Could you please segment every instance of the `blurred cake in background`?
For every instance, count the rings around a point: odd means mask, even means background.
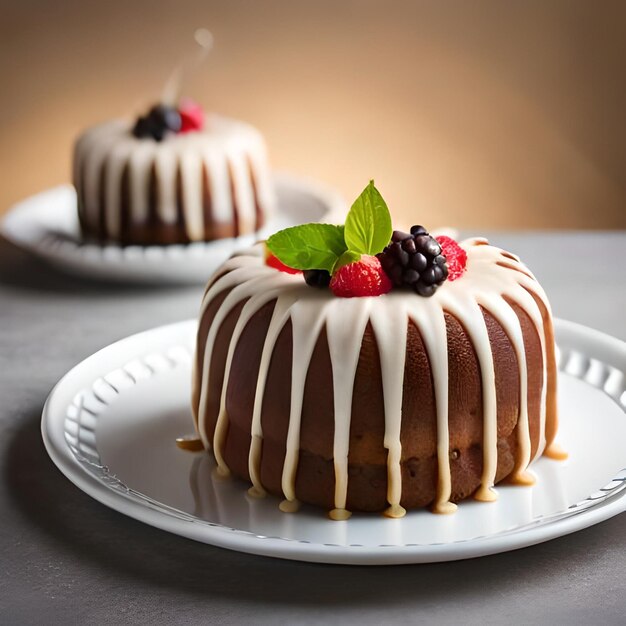
[[[258,130],[246,123],[204,112],[199,104],[183,99],[177,107],[158,104],[136,120],[112,120],[87,129],[76,141],[73,162],[73,180],[77,192],[79,220],[84,238],[130,245],[177,244],[211,240],[248,234],[258,231],[275,208],[275,198],[264,139]]]

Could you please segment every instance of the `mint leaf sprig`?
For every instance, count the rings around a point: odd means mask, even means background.
[[[347,216],[345,226],[314,223],[299,225],[282,230],[269,237],[266,244],[271,253],[287,266],[299,270],[325,270],[332,274],[342,266],[359,260],[363,254],[374,255],[382,251],[389,242],[392,235],[391,217],[387,206],[372,179],[353,204]]]
[[[344,227],[328,224],[310,223],[284,229],[274,234],[267,240],[266,244],[270,251],[283,263],[289,267],[299,270],[316,269],[325,269],[331,273],[337,261],[347,249],[344,239]]]

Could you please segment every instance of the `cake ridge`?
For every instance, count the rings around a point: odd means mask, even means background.
[[[375,336],[381,364],[381,373],[385,414],[385,431],[383,443],[388,452],[387,465],[388,478],[387,489],[387,499],[389,506],[385,513],[389,517],[402,517],[406,511],[400,504],[402,495],[401,482],[401,456],[402,452],[401,435],[402,405],[405,363],[406,359],[408,313],[405,305],[390,308],[386,313],[374,307],[371,308],[370,318],[373,332]]]
[[[528,402],[528,377],[526,356],[521,324],[519,319],[506,297],[501,297],[508,306],[499,307],[495,301],[499,297],[492,294],[484,294],[480,297],[479,305],[487,310],[502,327],[514,349],[518,365],[518,372],[520,379],[519,410],[517,428],[517,440],[519,451],[512,475],[515,482],[531,461],[531,441],[529,429]]]
[[[253,491],[256,495],[262,495],[266,493],[261,480],[260,459],[263,434],[261,420],[262,406],[268,370],[274,347],[279,335],[290,316],[290,310],[295,298],[291,299],[284,297],[276,301],[267,333],[265,337],[259,368],[259,374],[256,385],[251,426],[251,443],[248,458],[248,468]]]

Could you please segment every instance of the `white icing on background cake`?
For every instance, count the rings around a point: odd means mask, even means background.
[[[230,473],[222,453],[228,417],[225,406],[231,363],[241,333],[252,316],[267,302],[276,301],[263,348],[255,393],[248,464],[254,496],[266,493],[260,479],[260,458],[262,437],[261,410],[270,360],[277,339],[287,320],[291,319],[293,350],[290,415],[282,480],[282,487],[286,501],[281,508],[292,510],[297,505],[295,491],[300,435],[300,422],[305,382],[310,360],[321,329],[326,327],[333,377],[335,425],[334,433],[335,509],[329,515],[335,519],[347,518],[348,454],[353,386],[363,336],[368,320],[372,324],[381,364],[385,419],[384,447],[388,450],[388,517],[400,517],[406,512],[400,504],[402,491],[400,425],[408,323],[413,322],[419,331],[430,362],[436,399],[438,480],[434,510],[442,513],[455,511],[456,506],[450,502],[451,486],[448,422],[448,345],[444,311],[453,315],[461,324],[475,349],[481,374],[483,405],[483,471],[476,499],[487,501],[495,499],[494,486],[497,463],[497,412],[493,355],[481,306],[500,324],[514,348],[519,368],[520,393],[517,454],[511,479],[527,485],[532,479],[525,471],[532,460],[527,401],[527,369],[521,324],[510,303],[516,303],[526,312],[535,327],[541,343],[543,369],[540,416],[540,439],[535,459],[546,448],[546,406],[553,347],[552,319],[549,304],[542,287],[518,257],[488,244],[487,240],[476,238],[460,243],[467,253],[467,271],[456,281],[445,281],[430,299],[399,290],[377,297],[336,298],[331,291],[308,288],[300,275],[288,275],[265,265],[262,244],[230,259],[221,268],[226,272],[209,285],[202,302],[201,319],[217,294],[229,289],[210,326],[199,371],[194,371],[194,385],[199,385],[198,432],[206,449],[212,448],[221,474]],[[230,340],[217,423],[212,441],[208,436],[206,418],[210,363],[217,332],[232,309],[246,300]],[[554,433],[556,415],[551,415],[550,431]]]
[[[207,202],[203,188],[203,175],[207,179],[211,218],[216,225],[231,224],[236,213],[240,234],[251,233],[258,229],[257,212],[264,218],[273,211],[275,200],[264,140],[260,132],[248,124],[215,115],[208,115],[203,130],[175,134],[169,133],[160,143],[151,138],[133,137],[131,121],[124,120],[109,121],[89,129],[80,136],[75,146],[74,161],[74,179],[78,194],[81,217],[89,232],[100,231],[100,212],[104,205],[107,239],[115,240],[120,238],[124,198],[122,194],[124,172],[127,168],[130,223],[140,225],[149,220],[152,171],[154,167],[156,186],[156,215],[163,224],[175,224],[177,220],[177,179],[180,175],[180,197],[185,231],[190,241],[202,241],[205,237],[205,208],[202,204]]]

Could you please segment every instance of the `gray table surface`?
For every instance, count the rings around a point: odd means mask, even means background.
[[[63,477],[46,455],[40,436],[40,415],[45,398],[56,381],[73,365],[108,343],[147,328],[196,316],[201,288],[151,289],[89,283],[57,273],[0,240],[0,512],[0,621],[7,624],[36,623],[56,624],[183,623],[380,623],[495,624],[511,623],[626,624],[626,515],[621,515],[596,526],[550,542],[509,553],[455,563],[377,568],[316,565],[245,555],[185,540],[134,521],[92,500]],[[618,233],[490,233],[491,241],[520,254],[535,272],[549,294],[555,314],[626,339],[626,232]]]

